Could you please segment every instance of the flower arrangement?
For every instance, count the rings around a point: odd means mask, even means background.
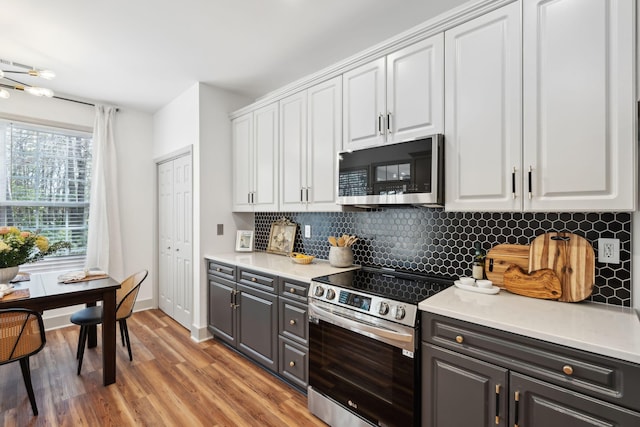
[[[50,244],[48,240],[45,236],[27,231],[22,231],[16,227],[1,226],[0,229],[0,268],[13,267],[28,263],[36,262],[44,257],[64,248],[70,248],[70,243],[65,241],[61,241]]]

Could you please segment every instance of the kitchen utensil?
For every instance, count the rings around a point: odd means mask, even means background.
[[[338,237],[337,241],[337,245],[340,247],[344,247],[345,245],[345,241],[344,237]]]
[[[336,238],[333,236],[329,236],[328,239],[329,243],[333,246],[338,246]]]
[[[490,249],[485,258],[485,274],[487,278],[493,282],[493,284],[499,287],[504,287],[503,280],[503,273],[512,265],[516,265],[528,271],[529,267],[529,257],[530,249],[528,245],[506,244],[499,244]]]
[[[536,237],[530,245],[529,264],[529,272],[547,268],[552,269],[560,281],[562,288],[562,295],[558,300],[568,302],[582,301],[591,295],[595,279],[595,256],[593,248],[587,240],[580,236],[566,232],[550,232]]]
[[[563,291],[560,280],[552,269],[541,269],[528,273],[519,266],[512,264],[504,273],[504,286],[507,291],[520,295],[537,298],[548,299],[557,299],[561,297]]]

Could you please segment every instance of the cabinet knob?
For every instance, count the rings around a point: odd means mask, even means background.
[[[572,366],[568,365],[564,365],[562,369],[565,374],[567,375],[571,375],[573,374],[573,370]]]
[[[457,335],[455,339],[457,343],[463,343],[464,339],[463,336],[459,335]]]
[[[217,273],[218,272],[221,272],[221,268],[217,267],[219,268],[216,268]]]
[[[294,294],[296,293],[296,289],[294,288],[290,288],[290,293]]]
[[[293,319],[292,319],[289,321],[290,325],[295,325],[296,323],[297,322]]]
[[[294,361],[290,361],[289,364],[290,367],[294,367],[295,366],[295,362]]]
[[[258,280],[254,277],[252,277],[251,280],[252,282],[256,282]]]

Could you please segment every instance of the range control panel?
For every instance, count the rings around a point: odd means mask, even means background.
[[[327,302],[352,309],[356,311],[366,313],[373,316],[392,321],[411,327],[415,326],[417,313],[417,305],[410,304],[354,291],[337,286],[314,282],[312,281],[309,290],[309,298]]]

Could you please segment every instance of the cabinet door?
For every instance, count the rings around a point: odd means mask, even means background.
[[[235,283],[212,275],[208,275],[208,299],[208,323],[210,332],[217,338],[230,344],[235,347],[237,343],[236,328],[236,312],[233,295],[235,288]]]
[[[635,115],[635,88],[633,70],[635,30],[634,25],[634,2],[626,0],[587,1],[573,0],[535,0],[523,2],[524,124],[524,167],[532,169],[532,200],[525,200],[525,209],[538,211],[633,210],[635,205],[635,146],[637,136],[634,131]]]
[[[308,134],[307,143],[308,167],[306,173],[308,193],[309,210],[318,211],[341,211],[341,206],[336,204],[337,190],[337,181],[338,153],[342,147],[342,78],[338,77],[308,89]]]
[[[443,132],[444,108],[443,94],[444,76],[444,37],[442,33],[393,53],[387,56],[387,115],[386,120],[387,142],[400,142]]]
[[[354,150],[385,143],[384,125],[384,115],[386,110],[385,89],[385,57],[377,60],[347,72],[343,74],[343,115],[344,119],[343,150]]]
[[[241,284],[237,284],[238,293],[238,350],[272,371],[278,371],[278,343],[277,339],[278,327],[277,321],[278,315],[277,299],[276,295],[261,291]]]
[[[306,178],[307,160],[307,91],[302,91],[280,101],[280,146],[281,154],[280,183],[280,206],[282,211],[301,211],[306,209],[306,194],[307,182]]]
[[[254,146],[255,176],[254,209],[258,211],[278,211],[278,179],[277,172],[279,167],[278,150],[278,102],[254,111]]]
[[[510,373],[510,393],[512,398],[510,412],[510,425],[518,425],[524,427],[567,427],[620,426],[620,427],[640,425],[640,413],[636,412],[577,393],[516,373]]]
[[[520,210],[522,205],[521,186],[521,57],[520,4],[515,2],[445,32],[445,115],[446,209],[457,211],[469,210],[499,211]]]
[[[507,426],[508,373],[506,369],[438,347],[423,343],[422,348],[422,427],[454,427],[461,426],[474,427]]]
[[[253,211],[253,206],[251,202],[251,194],[254,190],[253,183],[254,164],[253,147],[253,114],[249,113],[232,120],[233,164],[233,211]]]

